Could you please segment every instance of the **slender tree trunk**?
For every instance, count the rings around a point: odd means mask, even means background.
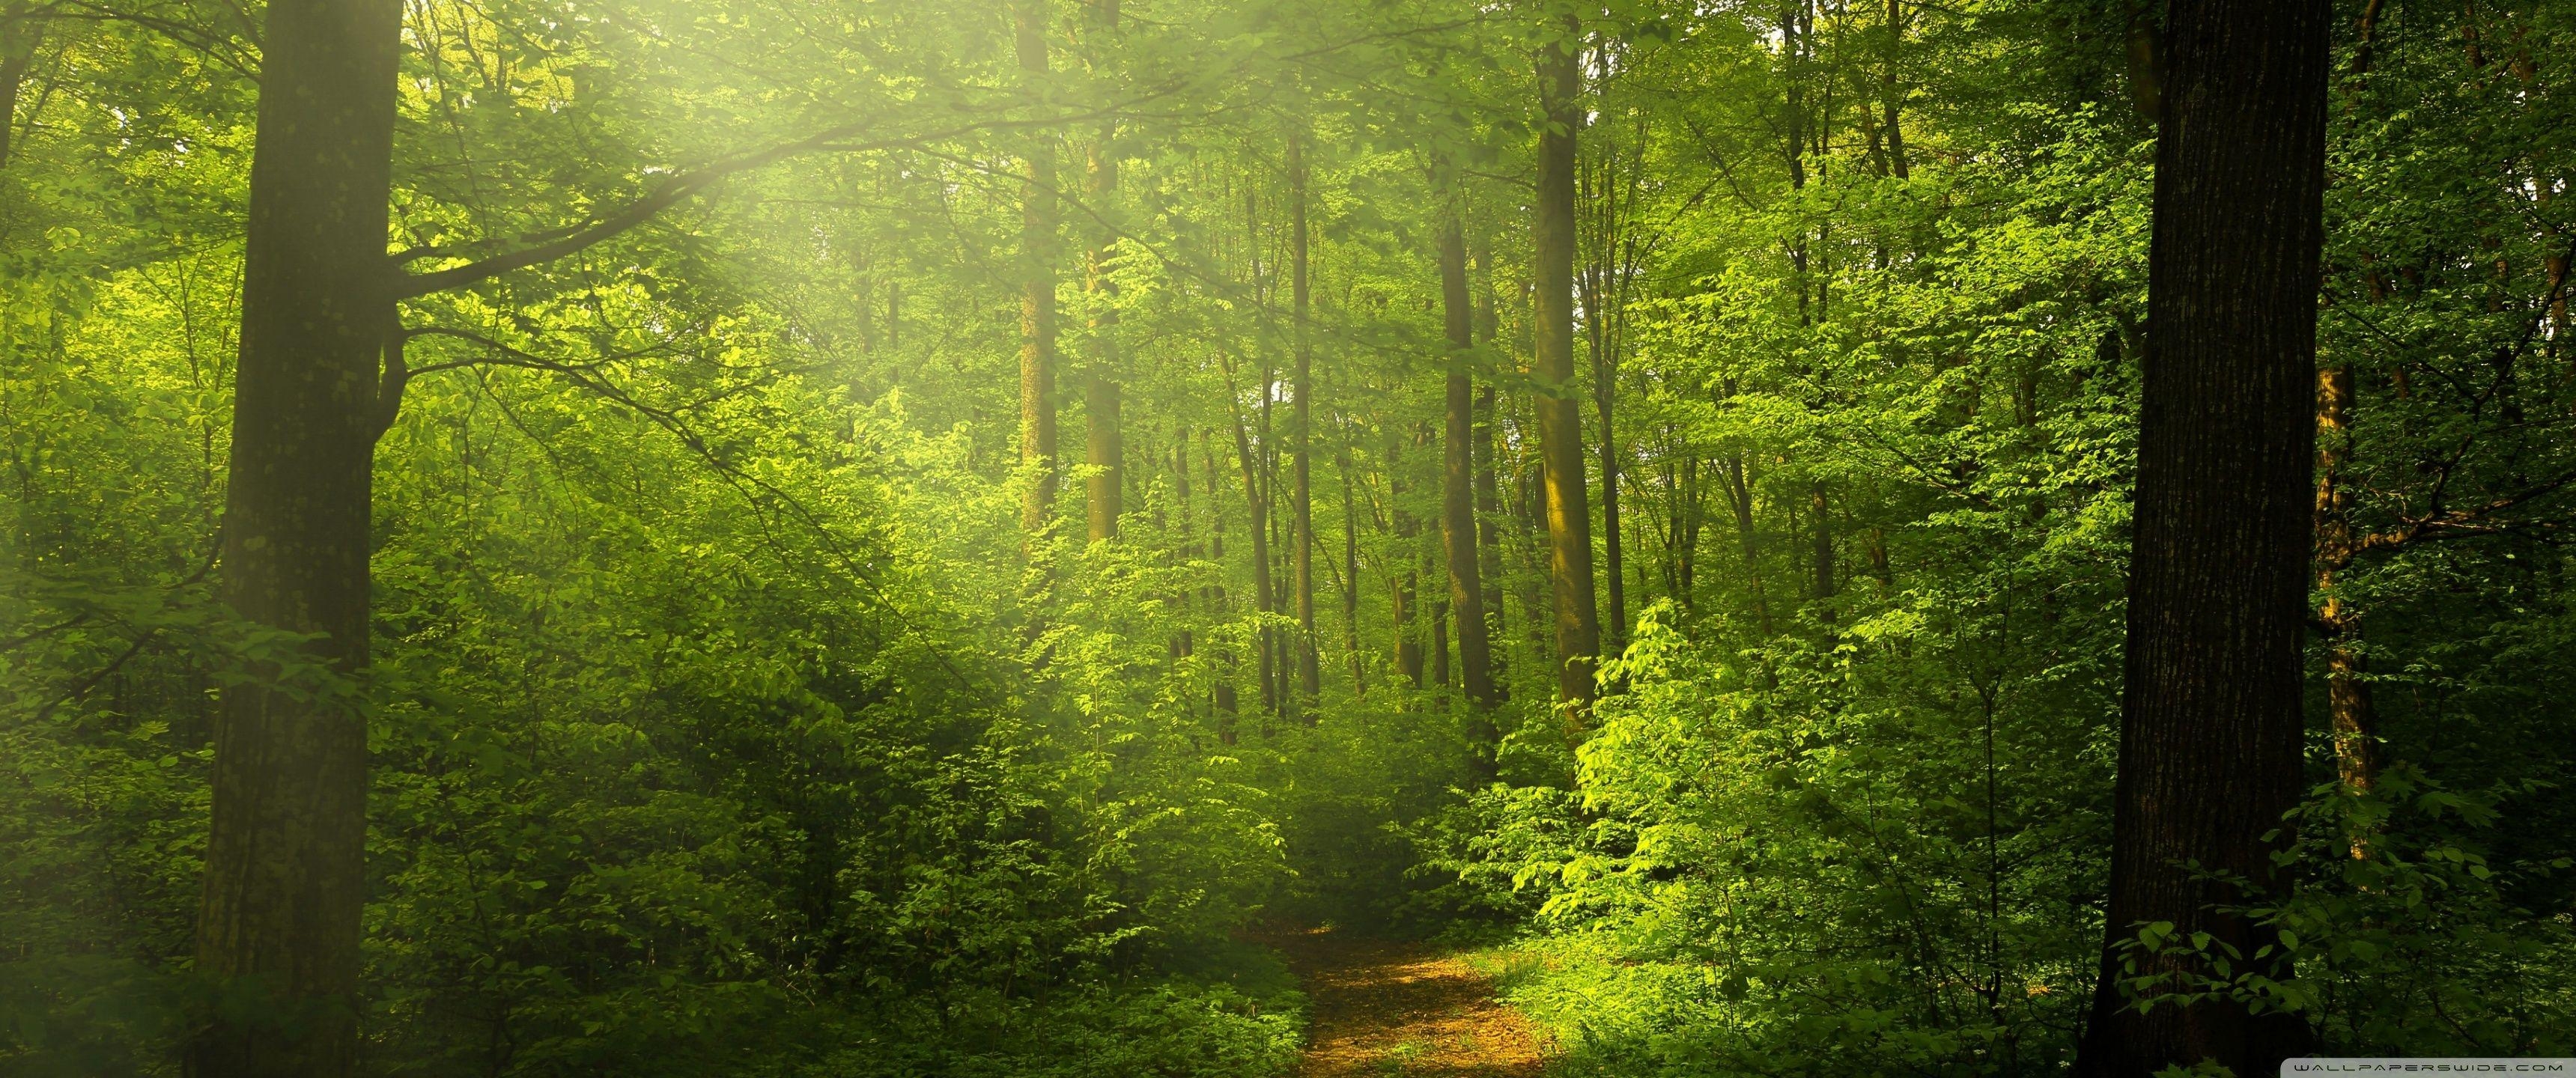
[[[1722,467],[1722,474],[1739,538],[1740,553],[1745,565],[1749,588],[1756,609],[1757,623],[1765,636],[1775,631],[1761,572],[1761,543],[1753,513],[1752,493],[1741,454],[1727,458]]]
[[[1251,446],[1240,412],[1233,414],[1233,432],[1247,501],[1248,523],[1253,544],[1252,557],[1255,572],[1256,608],[1262,615],[1273,611],[1273,578],[1271,569],[1270,522],[1260,476],[1261,468]],[[1279,706],[1270,629],[1265,625],[1257,635],[1260,651],[1260,672],[1265,708],[1275,712]]]
[[[1238,737],[1236,716],[1239,710],[1235,680],[1240,675],[1239,654],[1220,640],[1223,665],[1212,694],[1212,702],[1218,718],[1220,743],[1235,745]],[[1203,427],[1200,434],[1209,506],[1209,559],[1222,568],[1225,552],[1224,542],[1225,530],[1220,494],[1222,487],[1213,435]],[[1221,618],[1228,613],[1227,596],[1221,571],[1206,591],[1213,611]]]
[[[1567,16],[1564,37],[1546,46],[1538,68],[1546,124],[1540,136],[1535,234],[1535,380],[1541,385],[1537,405],[1550,559],[1559,696],[1573,708],[1571,719],[1579,723],[1592,698],[1599,634],[1580,412],[1573,352],[1573,269],[1576,252],[1575,201],[1577,133],[1582,123],[1575,45],[1581,35],[1580,19]]]
[[[1450,605],[1446,599],[1434,598],[1431,604],[1430,634],[1431,683],[1446,689],[1451,683],[1451,665],[1448,646],[1448,624]]]
[[[1702,508],[1700,489],[1701,461],[1694,455],[1685,455],[1673,465],[1674,481],[1673,539],[1671,553],[1673,572],[1671,591],[1675,602],[1686,613],[1695,610],[1694,584],[1697,546]]]
[[[1198,558],[1200,553],[1194,538],[1192,498],[1188,453],[1188,427],[1180,424],[1176,429],[1176,441],[1173,445],[1170,462],[1173,477],[1178,561],[1184,566]],[[1188,623],[1190,609],[1187,588],[1175,593],[1172,607],[1175,617],[1183,620],[1183,625],[1175,633],[1169,650],[1175,660],[1190,657],[1194,651],[1193,635]]]
[[[1313,558],[1314,545],[1311,479],[1312,382],[1311,369],[1308,190],[1303,131],[1292,132],[1288,144],[1288,167],[1291,190],[1291,259],[1293,336],[1292,491],[1294,524],[1293,553],[1294,601],[1299,624],[1297,659],[1300,691],[1309,702],[1320,693],[1319,655],[1316,641]]]
[[[1392,532],[1399,541],[1401,565],[1391,582],[1392,608],[1395,641],[1394,656],[1397,673],[1418,689],[1425,686],[1425,651],[1415,628],[1419,617],[1419,557],[1420,521],[1407,506],[1408,488],[1401,478],[1403,465],[1401,441],[1390,436],[1387,445],[1387,471]]]
[[[1342,486],[1343,573],[1342,597],[1346,647],[1355,696],[1364,696],[1366,686],[1358,623],[1359,597],[1359,567],[1353,469],[1348,433],[1346,428],[1337,446],[1336,463]]]
[[[1615,358],[1596,354],[1596,418],[1600,428],[1598,454],[1602,507],[1604,570],[1609,606],[1606,643],[1615,652],[1625,645],[1628,623],[1619,486],[1621,478],[1621,450],[1613,431],[1613,399],[1615,392]]]
[[[1088,373],[1085,380],[1086,435],[1086,463],[1094,469],[1086,481],[1087,538],[1092,541],[1105,541],[1117,538],[1118,521],[1122,513],[1123,445],[1121,430],[1121,391],[1118,383],[1108,371],[1096,369]],[[1112,361],[1118,349],[1114,342],[1103,340],[1094,362]],[[1104,317],[1107,322],[1115,323],[1115,314]]]
[[[2074,1069],[2083,1076],[2146,1076],[2167,1065],[2221,1064],[2245,1075],[2269,1073],[2309,1042],[2298,1015],[2253,1014],[2224,998],[2139,1011],[2119,990],[2123,947],[2145,922],[2170,922],[2181,939],[2203,931],[2250,962],[2277,943],[2269,930],[2213,906],[2256,899],[2207,882],[2207,872],[2240,875],[2266,891],[2282,883],[2264,838],[2301,795],[2303,655],[2315,470],[2315,358],[2330,5],[2322,0],[2173,0],[2167,22],[2150,281],[2150,325],[2142,391],[2124,702],[2106,943],[2092,1017]],[[2142,974],[2191,967],[2183,958],[2143,957]]]
[[[1622,268],[1619,254],[1621,226],[1618,178],[1619,151],[1615,145],[1604,145],[1589,193],[1597,207],[1593,257],[1577,277],[1592,376],[1592,395],[1599,438],[1597,461],[1601,476],[1603,578],[1608,598],[1607,645],[1614,653],[1623,646],[1628,625],[1619,496],[1619,450],[1613,422],[1617,359],[1610,310],[1619,305],[1614,279]],[[1588,186],[1578,183],[1579,195]]]
[[[1496,459],[1498,452],[1497,391],[1490,381],[1476,389],[1472,448],[1475,455],[1475,518],[1479,568],[1488,633],[1489,690],[1496,705],[1507,699],[1504,653],[1493,645],[1505,633],[1504,578],[1501,544],[1502,513]],[[1491,348],[1499,328],[1493,301],[1491,251],[1480,234],[1474,254],[1476,267],[1483,273],[1482,287],[1476,289],[1475,340]]]
[[[1475,505],[1474,443],[1477,435],[1471,368],[1474,340],[1462,223],[1453,208],[1443,227],[1439,256],[1447,339],[1451,345],[1446,379],[1442,535],[1449,580],[1449,606],[1457,612],[1457,638],[1463,692],[1473,708],[1484,711],[1495,705]],[[1472,731],[1480,740],[1480,750],[1489,756],[1493,746],[1486,739],[1495,734],[1489,721],[1480,719]]]
[[[1121,356],[1118,332],[1117,288],[1107,272],[1114,237],[1106,234],[1087,254],[1085,288],[1091,294],[1093,351],[1084,380],[1086,424],[1086,463],[1092,469],[1086,480],[1087,539],[1094,542],[1115,539],[1123,509],[1123,439],[1121,421]],[[1109,212],[1117,197],[1119,178],[1114,146],[1115,122],[1106,123],[1089,151],[1087,185],[1096,212]],[[1119,15],[1118,0],[1086,0],[1097,54],[1116,31]]]
[[[1020,372],[1021,404],[1020,446],[1023,465],[1035,464],[1039,476],[1023,497],[1022,528],[1032,539],[1044,530],[1051,516],[1058,485],[1056,393],[1057,339],[1054,251],[1057,228],[1055,151],[1047,135],[1032,136],[1027,163],[1029,182],[1023,205],[1021,248],[1022,302]],[[1015,10],[1017,62],[1032,96],[1045,81],[1049,68],[1046,40],[1048,6],[1045,0],[1019,0]]]
[[[2340,578],[2356,558],[2357,547],[2350,517],[2351,495],[2342,478],[2349,454],[2355,396],[2353,376],[2348,362],[2337,362],[2319,370],[2317,378],[2317,434],[2315,514],[2315,590],[2323,599],[2319,618],[2327,635],[2327,703],[2340,780],[2347,793],[2366,794],[2375,787],[2379,765],[2376,720],[2366,675],[2366,660],[2360,646],[2361,618],[2339,592]],[[2356,858],[2369,852],[2364,836],[2356,833],[2349,844]]]
[[[1810,506],[1813,516],[1812,551],[1814,594],[1819,602],[1830,599],[1837,593],[1835,556],[1826,487],[1822,481],[1811,483]],[[1824,609],[1823,619],[1829,623],[1835,618],[1831,609]]]
[[[265,60],[250,195],[221,579],[223,601],[252,625],[307,637],[253,663],[250,680],[223,688],[215,727],[212,820],[196,939],[196,972],[216,979],[230,998],[187,1051],[189,1073],[207,1078],[342,1076],[355,1068],[367,788],[366,728],[359,681],[369,661],[372,450],[389,416],[398,340],[387,249],[401,10],[397,0],[273,0],[267,11]],[[300,675],[283,666],[287,653],[328,673]]]
[[[1900,181],[1910,177],[1909,161],[1903,136],[1902,106],[1904,91],[1900,81],[1900,60],[1904,38],[1905,16],[1901,0],[1888,0],[1886,7],[1886,46],[1881,87],[1881,105],[1890,170]]]
[[[1555,623],[1550,588],[1550,549],[1546,527],[1545,466],[1533,452],[1524,452],[1516,470],[1515,517],[1519,524],[1519,549],[1523,562],[1523,571],[1517,575],[1520,582],[1520,601],[1527,624],[1529,646],[1539,666],[1553,671],[1557,652],[1554,640]],[[1524,432],[1535,432],[1535,418],[1517,425]]]

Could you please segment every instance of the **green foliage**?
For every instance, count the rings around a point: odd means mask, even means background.
[[[234,351],[263,11],[216,0],[1,5],[0,50],[31,46],[0,190],[0,1066],[29,1075],[160,1075],[209,1013],[301,1021],[286,1002],[191,975],[218,694],[253,677],[365,700],[371,761],[362,1066],[367,1075],[1269,1076],[1294,1064],[1306,1001],[1248,930],[1273,919],[1478,944],[1575,1074],[2054,1074],[2082,1029],[2106,929],[2129,934],[2134,1006],[2230,999],[2300,1012],[2337,1051],[2572,1052],[2570,962],[2568,513],[2571,22],[2563,4],[2396,5],[2338,69],[2321,355],[2358,387],[2343,476],[2364,548],[2321,589],[2352,622],[2390,765],[2368,795],[2325,791],[2291,821],[2286,894],[2208,883],[2280,933],[2277,950],[2237,955],[2161,926],[2102,925],[2155,131],[2129,104],[2131,6],[2080,0],[1774,5],[1131,0],[1114,28],[1087,4],[1041,3],[1048,71],[1021,71],[1009,5],[955,0],[601,0],[408,3],[390,255],[419,275],[584,231],[683,181],[706,185],[592,246],[400,302],[406,398],[375,456],[373,668],[355,680],[297,662],[299,638],[236,619],[219,598]],[[1586,52],[1577,333],[1593,378],[1542,386],[1530,374],[1535,49]],[[1580,397],[1594,512],[1611,466],[1623,517],[1594,523],[1610,659],[1590,714],[1559,707],[1535,402]],[[1460,355],[1480,394],[1474,469],[1501,708],[1478,714],[1460,692],[1442,528],[1446,374]],[[1043,471],[1020,442],[1023,280],[1031,251],[1054,260],[1061,491],[1034,530],[1019,515]],[[1092,375],[1119,385],[1119,536],[1091,542],[1083,504]],[[1469,241],[1472,349],[1451,352],[1435,255],[1453,217]],[[1313,628],[1296,613],[1293,494],[1301,444],[1311,485]],[[1293,317],[1291,132],[1306,166],[1309,311]],[[1292,387],[1301,353],[1313,371],[1306,427]]]

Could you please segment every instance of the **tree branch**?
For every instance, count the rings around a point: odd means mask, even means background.
[[[1058,116],[1032,119],[976,121],[922,134],[851,142],[868,131],[869,124],[842,125],[802,139],[724,159],[689,172],[671,176],[655,191],[587,224],[560,230],[551,240],[447,269],[418,274],[397,273],[394,299],[414,298],[452,289],[571,255],[627,232],[665,210],[736,175],[806,155],[820,153],[863,153],[922,146],[972,133],[1073,125],[1120,114],[1127,104]],[[418,247],[389,257],[395,265],[441,254],[439,247]],[[1147,95],[1128,105],[1158,98],[1172,92],[1169,88]]]

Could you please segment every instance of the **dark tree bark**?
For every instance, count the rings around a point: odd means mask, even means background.
[[[196,968],[233,997],[187,1050],[189,1072],[201,1076],[345,1076],[355,1067],[366,798],[366,731],[358,682],[369,660],[369,570],[372,449],[388,418],[396,335],[392,266],[386,257],[402,7],[397,0],[274,0],[267,12],[265,61],[249,202],[238,369],[222,557],[221,596],[238,615],[261,627],[310,636],[293,650],[329,671],[324,677],[283,673],[275,660],[255,660],[252,680],[223,689],[214,734],[213,812],[196,942]]]
[[[2120,990],[2122,946],[2146,922],[2171,922],[2182,936],[2205,931],[2252,961],[2273,934],[2215,906],[2241,897],[2195,877],[2185,860],[2271,888],[2281,883],[2262,836],[2277,829],[2301,792],[2302,686],[2315,446],[2314,387],[2330,5],[2322,0],[2173,0],[2167,20],[2129,606],[2125,693],[2103,972],[2075,1071],[2086,1076],[2146,1076],[2167,1065],[2213,1062],[2250,1076],[2307,1047],[2307,1026],[2295,1016],[2253,1013],[2223,999],[2140,1012]],[[2188,968],[2179,958],[2138,957],[2141,973]]]
[[[1027,164],[1029,180],[1023,208],[1021,247],[1022,302],[1021,395],[1021,460],[1036,463],[1040,476],[1023,497],[1022,524],[1031,537],[1043,530],[1052,513],[1058,483],[1056,394],[1057,334],[1054,257],[1057,219],[1054,197],[1056,171],[1052,146],[1043,134],[1032,137]],[[1044,82],[1049,68],[1046,42],[1047,6],[1045,0],[1020,0],[1015,9],[1017,64],[1032,92]]]
[[[1463,227],[1453,210],[1443,226],[1439,259],[1447,337],[1451,347],[1445,389],[1445,410],[1442,535],[1450,586],[1449,605],[1457,614],[1456,633],[1463,692],[1473,708],[1481,712],[1495,705],[1475,508],[1474,442],[1477,435],[1471,368],[1474,340]],[[1473,731],[1483,741],[1493,733],[1490,722],[1479,720]],[[1481,748],[1490,756],[1490,743]]]
[[[1575,194],[1578,130],[1583,121],[1576,45],[1582,35],[1578,18],[1566,18],[1563,37],[1544,47],[1538,64],[1544,125],[1539,142],[1535,232],[1534,375],[1540,386],[1537,407],[1548,535],[1559,695],[1580,715],[1592,700],[1599,635],[1582,430],[1575,368],[1572,312],[1576,250]]]

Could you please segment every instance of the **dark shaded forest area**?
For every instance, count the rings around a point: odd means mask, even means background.
[[[2576,358],[2567,312],[2576,228],[2576,4],[2532,0],[0,0],[0,1075],[1258,1078],[1299,1072],[1314,1009],[1288,951],[1391,955],[1490,991],[1536,1031],[1547,1075],[2262,1075],[2296,1055],[2576,1055],[2576,591]],[[1377,1073],[1466,1073],[1391,1054]]]

